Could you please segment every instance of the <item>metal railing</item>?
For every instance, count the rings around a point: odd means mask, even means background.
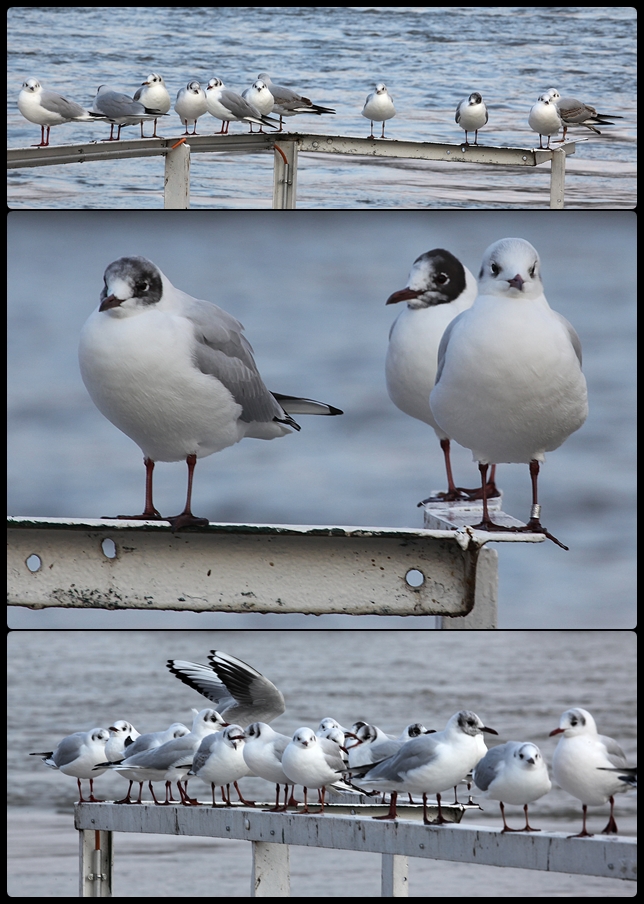
[[[247,807],[226,808],[140,805],[127,807],[108,803],[83,803],[75,806],[75,825],[80,834],[80,896],[107,897],[112,896],[113,856],[112,833],[116,832],[195,836],[248,841],[253,850],[249,897],[290,897],[289,850],[290,845],[378,853],[382,854],[381,893],[383,897],[408,896],[408,857],[565,873],[625,880],[636,880],[636,838],[597,836],[586,838],[567,837],[564,833],[506,833],[484,826],[468,827],[461,825],[425,826],[422,821],[422,806],[418,806],[415,820],[409,806],[396,822],[374,820],[375,806],[329,805],[324,814],[274,813]]]
[[[575,153],[577,143],[588,139],[566,142],[557,149],[531,149],[447,144],[297,133],[259,133],[236,135],[190,136],[186,138],[151,138],[124,140],[114,143],[91,142],[87,144],[7,149],[7,168],[16,168],[90,162],[152,156],[165,156],[164,205],[165,209],[188,209],[190,205],[190,159],[192,153],[254,152],[273,151],[274,165],[273,209],[295,209],[296,202],[299,153],[315,153],[341,155],[353,157],[394,158],[505,166],[535,167],[550,161],[550,209],[563,209],[564,203],[565,162],[567,155]]]

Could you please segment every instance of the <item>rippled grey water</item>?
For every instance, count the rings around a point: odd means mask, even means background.
[[[481,91],[491,111],[484,142],[499,146],[533,147],[537,137],[527,126],[528,109],[551,85],[604,111],[625,117],[599,137],[584,129],[574,129],[573,137],[590,137],[567,162],[567,205],[578,208],[631,208],[635,206],[636,144],[636,11],[628,7],[409,7],[59,8],[17,7],[9,10],[8,143],[13,147],[37,143],[40,129],[21,118],[15,102],[24,78],[36,75],[43,84],[88,106],[101,83],[132,94],[151,70],[163,74],[172,97],[193,77],[205,82],[215,74],[240,93],[263,71],[338,112],[334,117],[300,116],[287,122],[292,130],[337,135],[368,136],[368,123],[360,114],[367,94],[380,79],[387,83],[399,111],[386,132],[394,139],[458,143],[464,135],[454,121],[455,106],[473,90]],[[307,208],[469,208],[544,207],[548,205],[549,167],[526,169],[394,161],[374,163],[303,154],[299,171],[298,205]],[[8,199],[15,208],[161,208],[163,171],[161,158],[10,170]],[[192,163],[191,204],[193,208],[271,207],[272,154],[258,155],[196,155]],[[68,124],[52,129],[53,144],[102,140],[108,129],[100,125]],[[180,135],[178,117],[172,112],[160,134]],[[201,133],[214,133],[220,123],[206,114]],[[136,137],[139,127],[129,127],[123,134]]]
[[[361,717],[397,734],[409,722],[419,720],[439,730],[458,709],[470,708],[499,733],[498,741],[530,740],[539,745],[549,766],[557,739],[548,737],[564,710],[579,705],[593,713],[600,731],[619,740],[630,762],[636,762],[636,688],[635,636],[627,632],[445,632],[154,631],[11,632],[8,641],[8,802],[10,806],[9,892],[14,896],[58,896],[76,893],[77,840],[71,819],[76,780],[49,769],[28,752],[51,749],[65,734],[128,718],[141,732],[192,719],[191,707],[204,708],[208,703],[172,676],[164,665],[168,657],[204,662],[211,648],[230,652],[257,668],[283,690],[287,711],[272,724],[286,734],[330,715],[345,724]],[[117,835],[115,843],[116,896],[248,896],[251,852],[246,844],[196,838]],[[436,896],[631,896],[632,884],[527,871],[414,860],[410,862],[410,895],[425,896],[429,882]],[[292,848],[292,896],[379,896],[379,856]],[[556,788],[530,807],[531,821],[546,831],[577,831],[581,823],[578,801]],[[635,835],[636,795],[631,793],[617,796],[616,817],[621,835]],[[500,827],[498,805],[483,801],[482,813],[467,812],[465,822]],[[123,780],[105,774],[97,779],[97,795],[108,799],[126,789]],[[262,801],[273,791],[266,783],[245,779],[242,786]],[[607,807],[590,809],[589,826],[598,832],[605,823]],[[207,787],[196,780],[194,790],[207,801]],[[519,818],[521,810],[510,806],[510,822]]]

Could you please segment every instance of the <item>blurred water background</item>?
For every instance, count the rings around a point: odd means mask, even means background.
[[[212,704],[171,676],[164,663],[169,657],[205,662],[209,651],[216,648],[245,660],[273,681],[286,697],[286,712],[272,723],[274,729],[288,735],[304,724],[316,727],[320,719],[330,715],[346,725],[361,718],[397,735],[408,723],[421,720],[428,728],[442,729],[453,712],[472,708],[499,736],[486,735],[488,746],[511,740],[530,740],[539,746],[550,768],[557,739],[548,737],[564,710],[579,705],[592,713],[601,732],[618,740],[630,763],[636,763],[636,686],[635,635],[629,632],[555,632],[156,631],[14,631],[8,637],[9,682],[8,713],[9,894],[13,896],[73,896],[77,887],[77,839],[71,810],[78,794],[75,779],[48,768],[29,752],[51,750],[65,734],[127,719],[141,732],[162,729],[176,720],[191,725],[191,707],[201,709]],[[249,896],[251,852],[248,843],[213,839],[150,835],[115,835],[115,896],[160,897]],[[410,896],[426,896],[430,884],[434,896],[618,897],[634,895],[633,883],[579,876],[410,859]],[[376,897],[380,896],[380,859],[378,855],[291,847],[292,896]],[[550,793],[530,806],[530,823],[546,831],[575,833],[581,828],[581,804],[555,786]],[[636,834],[636,793],[617,795],[615,814],[621,836]],[[484,811],[467,810],[463,822],[502,828],[498,803],[475,799]],[[108,772],[96,780],[96,795],[104,800],[124,796],[125,780]],[[244,778],[240,787],[251,799],[270,800],[275,788],[262,780]],[[589,808],[589,831],[600,832],[607,820],[608,807]],[[195,778],[189,788],[206,802],[211,789]],[[523,815],[519,806],[507,810],[509,825],[519,825]]]
[[[274,391],[317,398],[344,409],[343,417],[301,417],[302,432],[269,442],[249,439],[198,462],[193,499],[195,512],[214,521],[422,528],[422,512],[415,504],[445,483],[442,455],[433,430],[399,411],[387,396],[384,369],[388,332],[398,310],[384,305],[390,293],[404,286],[414,258],[433,247],[447,247],[477,274],[485,247],[500,237],[518,235],[532,242],[540,253],[546,296],[554,309],[571,321],[581,338],[591,411],[584,426],[548,457],[539,477],[543,523],[571,549],[568,553],[551,544],[499,544],[500,627],[632,628],[635,623],[635,321],[636,299],[635,214],[628,212],[297,212],[281,218],[265,212],[23,212],[9,214],[9,465],[8,510],[11,515],[90,518],[142,510],[145,473],[139,448],[100,414],[85,391],[77,365],[79,329],[98,304],[105,266],[122,255],[142,254],[159,264],[173,284],[194,296],[216,302],[243,322],[264,381]],[[304,627],[433,625],[433,617],[305,616],[13,610],[10,624],[22,626]],[[529,515],[530,485],[527,465],[504,465],[498,469],[505,511],[525,521]],[[163,514],[178,512],[185,498],[186,464],[160,463],[155,471],[155,503]],[[478,470],[469,451],[453,444],[457,483],[477,486]]]
[[[453,119],[457,104],[474,90],[480,91],[489,108],[489,123],[479,137],[484,144],[530,148],[539,145],[526,120],[531,107],[550,86],[608,113],[625,117],[596,135],[584,128],[572,129],[569,138],[588,138],[566,162],[566,205],[575,208],[634,208],[636,201],[636,10],[630,7],[206,7],[13,7],[8,12],[8,145],[21,148],[40,141],[40,128],[24,120],[16,107],[19,90],[26,77],[36,76],[44,86],[89,107],[102,83],[131,95],[152,71],[164,76],[173,102],[179,89],[195,78],[204,84],[215,75],[240,94],[263,72],[338,113],[334,116],[298,116],[287,121],[290,131],[368,137],[370,124],[360,115],[367,95],[378,81],[384,81],[394,98],[398,115],[386,127],[391,139],[458,143],[465,136]],[[548,207],[550,166],[535,169],[357,158],[302,154],[298,177],[298,206],[309,208],[467,208]],[[15,208],[160,208],[163,204],[163,162],[158,158],[9,170],[9,204]],[[191,175],[191,208],[265,208],[271,206],[273,153],[249,155],[193,155]],[[81,123],[52,128],[53,145],[99,141],[107,136],[107,126]],[[158,132],[165,137],[183,133],[173,109]],[[198,134],[213,134],[221,125],[208,113],[199,121]],[[124,137],[139,137],[138,125],[124,129]],[[232,125],[231,132],[244,132],[247,126]]]

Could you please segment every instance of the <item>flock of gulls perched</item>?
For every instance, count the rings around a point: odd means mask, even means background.
[[[477,281],[453,254],[441,248],[430,251],[416,259],[406,288],[391,295],[386,303],[407,303],[391,330],[386,365],[387,382],[391,399],[400,409],[434,427],[445,456],[449,490],[435,498],[442,500],[481,499],[483,519],[473,527],[490,531],[520,530],[541,533],[563,547],[541,524],[537,489],[538,473],[546,453],[559,447],[587,419],[587,395],[579,339],[573,327],[549,306],[544,294],[538,251],[523,238],[505,238],[493,243],[484,253]],[[293,417],[301,414],[338,415],[343,411],[326,403],[270,392],[263,382],[241,324],[219,306],[191,297],[174,286],[155,264],[143,257],[125,257],[111,263],[106,269],[100,303],[82,329],[79,350],[81,376],[98,410],[142,448],[146,473],[145,508],[139,516],[119,515],[124,519],[169,521],[173,530],[208,526],[208,519],[193,516],[191,505],[192,483],[196,460],[235,444],[246,436],[271,440],[300,429]],[[532,507],[525,527],[495,525],[488,513],[488,498],[498,495],[490,468],[502,462],[528,464],[532,485]],[[184,509],[178,516],[161,516],[152,500],[153,469],[156,461],[186,461],[188,468],[188,491]],[[455,486],[449,458],[450,438],[473,451],[482,484],[477,490]]]
[[[301,726],[290,736],[275,732],[268,724],[286,710],[283,695],[275,685],[254,668],[231,655],[216,650],[209,653],[209,665],[170,659],[167,665],[172,674],[215,704],[217,709],[204,709],[195,716],[191,730],[177,722],[158,732],[139,734],[127,720],[64,737],[53,751],[29,754],[42,757],[46,765],[76,778],[81,802],[98,802],[93,793],[93,779],[111,769],[130,782],[126,796],[115,804],[142,804],[142,786],[147,782],[155,805],[202,805],[187,793],[188,780],[196,776],[212,789],[212,806],[216,808],[216,787],[220,787],[223,806],[231,806],[230,785],[234,786],[243,805],[255,805],[243,797],[237,782],[245,776],[257,776],[276,786],[274,812],[309,812],[307,791],[317,789],[320,809],[314,812],[324,813],[325,789],[390,794],[389,813],[374,818],[395,820],[397,794],[422,795],[424,824],[441,825],[447,822],[441,811],[441,794],[467,781],[473,795],[500,802],[504,831],[539,831],[528,823],[528,805],[548,793],[552,785],[539,747],[531,741],[508,741],[488,750],[482,734],[499,735],[473,712],[463,709],[452,716],[443,730],[428,729],[420,723],[409,724],[398,737],[390,737],[377,727],[360,720],[347,729],[330,716],[322,719],[316,729]],[[579,706],[565,711],[550,736],[560,736],[552,761],[554,782],[582,803],[583,825],[578,837],[591,837],[586,827],[587,807],[610,803],[610,816],[603,833],[618,833],[614,817],[614,795],[636,787],[636,767],[628,766],[623,752],[615,740],[598,734],[593,716]],[[506,825],[505,804],[523,806],[526,826],[515,830]],[[427,796],[436,795],[438,819],[428,819]],[[165,800],[158,801],[153,782],[165,782]],[[303,786],[304,808],[298,809],[294,786]],[[90,798],[82,798],[81,778],[90,782]],[[138,798],[131,799],[132,784],[139,783]],[[172,798],[172,783],[176,783],[180,800]]]
[[[169,115],[172,102],[163,77],[152,72],[131,97],[104,85],[99,87],[90,111],[45,87],[34,77],[27,78],[18,97],[18,109],[27,120],[41,126],[41,142],[36,147],[48,147],[51,127],[68,122],[106,122],[112,127],[107,141],[120,139],[122,126],[139,124],[144,138],[143,122],[154,121],[153,137],[157,137],[157,120]],[[198,118],[208,113],[222,122],[219,134],[227,134],[231,122],[248,122],[251,133],[254,125],[282,130],[284,118],[302,114],[336,114],[334,109],[315,103],[289,87],[275,84],[267,73],[261,73],[252,85],[240,94],[226,87],[221,78],[211,78],[204,89],[199,81],[193,79],[177,93],[174,108],[185,129],[183,135],[196,135]],[[528,121],[530,128],[538,134],[541,149],[543,136],[547,137],[546,149],[550,147],[550,139],[563,127],[563,142],[569,127],[579,124],[600,135],[597,125],[614,125],[612,118],[624,118],[613,114],[600,114],[591,106],[571,97],[561,97],[557,89],[551,88],[539,98],[530,111]],[[478,131],[488,123],[488,110],[479,92],[472,92],[456,109],[455,121],[465,132],[465,145],[469,145],[468,132],[474,132],[474,144],[478,145]],[[368,96],[361,114],[370,121],[372,140],[374,122],[382,123],[381,139],[385,139],[385,123],[396,115],[394,102],[385,84],[380,81]],[[114,126],[119,127],[114,137]]]

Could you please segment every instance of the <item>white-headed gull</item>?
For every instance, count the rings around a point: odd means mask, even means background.
[[[360,779],[351,773],[353,783],[370,790],[391,792],[390,810],[386,818],[396,819],[396,796],[400,791],[423,795],[423,818],[425,824],[442,824],[447,822],[441,813],[441,793],[455,786],[466,777],[484,755],[485,745],[480,743],[482,731],[497,734],[494,729],[485,726],[479,716],[470,711],[460,711],[450,718],[444,730],[430,734],[423,734],[404,743],[396,753],[366,771],[363,766]],[[435,792],[438,805],[438,818],[431,823],[427,816],[427,796]]]
[[[89,111],[77,103],[69,100],[55,92],[44,88],[36,78],[31,77],[26,79],[18,97],[18,108],[23,117],[29,121],[41,126],[41,143],[32,146],[39,147],[49,146],[50,127],[73,121],[78,122],[90,122],[101,121],[106,118],[101,114]]]
[[[316,788],[320,791],[321,813],[324,813],[325,792],[326,786],[337,784],[346,770],[346,765],[342,756],[342,752],[337,744],[328,738],[318,737],[313,730],[307,727],[302,727],[295,732],[291,741],[284,750],[282,757],[282,767],[290,782],[304,786],[304,813],[308,813],[307,788]]]
[[[141,734],[130,744],[126,747],[120,756],[109,756],[108,751],[110,741],[106,747],[107,763],[98,765],[113,765],[120,764],[125,758],[160,746],[170,740],[184,736],[190,733],[190,729],[181,723],[174,723],[165,730]],[[121,769],[118,774],[130,782],[125,798],[113,802],[117,804],[142,804],[142,790],[144,782],[136,770],[129,772],[125,769]],[[131,800],[131,790],[134,782],[139,782],[139,793],[136,801]]]
[[[478,132],[488,121],[488,110],[479,92],[473,92],[465,99],[461,101],[457,107],[455,117],[455,121],[465,132],[465,145],[469,144],[467,139],[469,131],[475,131],[475,137],[474,144],[478,146]]]
[[[540,532],[564,548],[540,523],[537,484],[540,462],[545,461],[545,453],[557,448],[585,422],[588,410],[586,382],[581,369],[581,343],[571,324],[550,308],[543,291],[540,258],[533,246],[522,238],[505,238],[493,243],[484,253],[479,278],[479,294],[473,306],[448,324],[439,347],[437,377],[430,398],[431,411],[440,427],[461,445],[471,449],[482,476],[483,520],[476,528],[488,530],[519,530]],[[507,462],[528,463],[532,482],[532,515],[524,528],[500,528],[489,519],[485,489],[489,464]]]
[[[142,103],[147,107],[160,111],[160,114],[167,114],[171,106],[171,99],[162,76],[156,73],[151,73],[138,89],[134,95],[133,100]],[[154,120],[154,129],[152,137],[156,137],[157,117]],[[141,137],[144,137],[142,119],[141,124]]]
[[[326,114],[335,114],[335,110],[315,103],[287,87],[274,84],[267,73],[260,73],[257,78],[263,82],[274,97],[273,111],[280,116],[280,129],[281,131],[283,117],[306,113],[310,113],[319,115]]]
[[[155,120],[163,115],[159,109],[149,108],[144,104],[136,101],[128,95],[116,91],[103,84],[98,90],[93,102],[93,111],[102,115],[111,125],[110,137],[104,141],[119,140],[122,126],[140,124],[146,120]],[[118,125],[118,130],[116,138],[112,137],[114,125]]]
[[[117,720],[109,728],[110,737],[105,746],[105,758],[110,762],[114,762],[123,757],[127,748],[131,746],[140,734],[131,724],[125,720]]]
[[[206,94],[198,81],[193,80],[188,83],[186,87],[179,90],[174,106],[174,110],[179,116],[185,127],[184,135],[192,134],[196,135],[197,120],[207,112]],[[194,123],[193,131],[189,134],[188,127],[189,123]]]
[[[99,308],[90,316],[81,333],[79,352],[81,375],[89,393],[99,410],[142,448],[146,470],[146,498],[144,512],[134,518],[170,521],[175,531],[183,527],[208,525],[208,520],[193,517],[191,510],[192,478],[197,459],[231,446],[246,436],[267,439],[284,436],[300,428],[289,413],[340,415],[341,410],[315,401],[271,393],[263,383],[241,323],[216,305],[194,298],[174,287],[154,263],[142,257],[123,257],[107,266]],[[155,461],[182,461],[188,464],[188,489],[185,509],[179,516],[163,519],[153,506],[152,477]]]
[[[284,696],[273,683],[258,671],[238,658],[220,651],[213,650],[209,655],[209,666],[182,660],[168,660],[167,666],[173,675],[215,704],[218,710],[229,722],[247,726],[253,722],[270,722],[285,711]]]
[[[528,804],[538,799],[550,791],[551,785],[546,764],[537,745],[530,742],[510,741],[490,749],[476,766],[473,773],[473,782],[484,798],[498,800],[503,820],[503,832],[528,831],[540,831],[529,826],[528,817]],[[525,826],[521,829],[511,829],[506,822],[503,802],[515,805],[522,805],[525,813]]]
[[[586,827],[587,807],[601,805],[610,802],[610,814],[608,822],[602,833],[618,833],[614,817],[614,794],[630,790],[633,786],[627,778],[629,769],[624,752],[613,738],[598,734],[595,720],[589,712],[581,708],[574,708],[562,713],[558,727],[550,731],[550,736],[561,735],[553,756],[553,778],[561,788],[582,802],[583,819],[582,830],[576,837],[591,837]]]
[[[444,249],[434,249],[419,256],[414,262],[405,288],[390,295],[385,304],[406,303],[390,329],[385,368],[387,388],[390,398],[400,410],[432,427],[439,441],[444,456],[448,487],[447,492],[433,496],[421,502],[480,498],[481,489],[470,490],[455,486],[451,469],[449,436],[438,425],[430,407],[429,398],[435,382],[440,341],[447,326],[458,314],[472,306],[479,290],[475,277],[452,253]],[[487,497],[499,495],[491,479]]]
[[[152,782],[165,780],[166,785],[165,805],[171,802],[171,782],[176,780],[182,803],[188,805],[193,803],[180,783],[185,779],[192,765],[193,759],[203,737],[213,732],[219,731],[227,725],[219,713],[211,709],[204,709],[195,716],[190,733],[166,741],[161,745],[128,756],[117,764],[112,764],[110,768],[128,775],[134,775],[137,781],[148,781],[155,804],[160,804],[154,793]]]
[[[384,83],[378,83],[375,87],[374,91],[367,96],[362,112],[363,116],[371,121],[371,130],[370,137],[374,139],[373,130],[373,122],[382,122],[382,131],[381,138],[385,138],[385,122],[396,115],[393,99],[389,93],[387,87]]]
[[[581,125],[598,134],[602,132],[595,126],[616,125],[611,120],[617,118],[625,118],[614,114],[599,114],[595,108],[573,97],[562,97],[556,88],[551,88],[547,92],[555,102],[563,124],[563,136],[561,142],[565,141],[566,134],[570,125]]]
[[[227,134],[232,121],[249,123],[252,131],[252,124],[265,125],[278,129],[278,121],[261,113],[254,105],[242,96],[227,88],[220,78],[211,78],[207,84],[206,93],[206,100],[208,112],[213,116],[221,120],[222,124],[219,134]]]
[[[262,116],[267,116],[273,109],[275,99],[263,81],[257,79],[251,86],[243,91],[241,96],[249,103],[257,109]],[[260,132],[263,132],[263,127],[260,123]],[[249,126],[252,133],[252,121]]]
[[[53,751],[41,753],[31,753],[30,755],[42,757],[45,764],[66,774],[77,778],[80,802],[98,802],[93,793],[93,779],[104,772],[106,767],[95,771],[96,766],[105,761],[105,746],[110,738],[109,730],[98,727],[86,732],[76,732],[62,739]],[[89,779],[90,795],[87,800],[83,798],[81,786],[81,779]]]
[[[528,122],[531,129],[539,134],[540,143],[539,147],[543,150],[542,139],[543,135],[548,137],[546,149],[550,148],[550,140],[551,136],[557,134],[562,126],[562,122],[560,114],[554,99],[547,93],[540,96],[537,101],[531,108],[529,113]]]
[[[291,737],[276,732],[266,723],[258,721],[249,725],[245,730],[245,743],[243,749],[244,760],[253,774],[276,785],[276,799],[274,811],[285,811],[287,806],[288,787],[293,784],[286,775],[282,767],[282,754],[291,741]],[[283,784],[285,790],[283,807],[279,804],[280,788]]]
[[[188,777],[197,776],[207,784],[211,784],[213,807],[217,806],[215,798],[215,787],[219,786],[223,789],[227,785],[226,794],[223,798],[224,805],[231,806],[229,785],[233,783],[240,799],[244,804],[255,805],[243,799],[237,783],[238,779],[248,774],[251,771],[244,758],[243,751],[245,741],[244,730],[240,725],[231,724],[221,731],[204,737],[194,757]]]

